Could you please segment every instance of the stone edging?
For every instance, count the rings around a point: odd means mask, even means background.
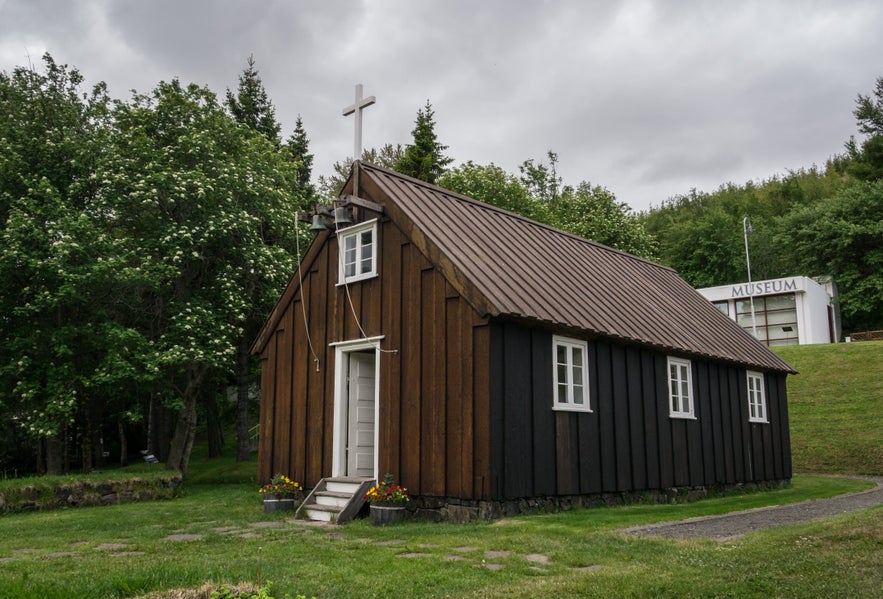
[[[145,478],[139,477],[116,480],[83,480],[39,482],[27,484],[0,492],[0,513],[10,513],[39,510],[48,510],[73,507],[116,504],[127,502],[163,499],[175,497],[182,481],[180,473],[165,476]]]

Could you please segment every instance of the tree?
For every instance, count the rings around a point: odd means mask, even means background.
[[[520,180],[534,199],[549,205],[553,204],[562,196],[562,178],[557,175],[558,154],[550,150],[546,153],[549,160],[548,166],[541,161],[530,159],[523,162],[519,167],[521,175]]]
[[[794,271],[833,275],[840,296],[841,313],[844,332],[883,329],[883,212],[883,181],[858,183],[841,191],[829,199],[797,208],[784,217],[778,241],[779,246],[792,248],[790,256]]]
[[[254,57],[249,57],[247,67],[239,79],[238,93],[235,97],[228,89],[226,104],[235,120],[246,127],[261,134],[275,146],[279,148],[282,156],[292,164],[295,174],[287,191],[292,198],[298,198],[292,204],[295,209],[308,206],[315,193],[310,181],[313,160],[313,156],[309,151],[309,142],[300,116],[297,117],[295,129],[284,145],[279,146],[279,133],[281,128],[275,117],[275,111],[254,65]],[[257,334],[267,313],[272,309],[273,304],[259,300],[273,297],[260,288],[261,281],[242,289],[252,306],[238,345],[236,364],[237,407],[236,418],[237,440],[237,462],[250,460],[249,417],[250,390],[253,379],[253,365],[255,361],[249,354],[251,342]],[[210,446],[210,456],[220,451],[218,445],[213,442]],[[221,424],[214,418],[210,421],[213,426]]]
[[[295,165],[297,175],[295,181],[298,187],[302,191],[307,202],[310,202],[315,195],[315,188],[311,183],[312,169],[314,157],[309,151],[309,140],[303,126],[301,117],[299,114],[296,120],[295,128],[285,145],[285,147],[292,161]]]
[[[447,189],[542,222],[548,221],[547,207],[533,198],[523,183],[516,176],[493,164],[479,166],[471,161],[445,171],[439,179],[438,184]]]
[[[852,136],[846,144],[847,154],[851,161],[846,171],[860,180],[873,181],[883,178],[883,76],[877,79],[873,97],[859,94],[856,100],[856,107],[853,113],[857,120],[859,131],[868,137],[860,144]]]
[[[0,73],[0,271],[0,412],[19,425],[24,437],[35,440],[48,472],[58,474],[66,469],[66,438],[80,438],[83,470],[91,470],[97,433],[94,416],[100,412],[109,388],[130,382],[137,360],[129,329],[112,319],[118,307],[115,290],[126,274],[117,258],[117,240],[107,235],[104,224],[109,216],[97,207],[102,188],[96,173],[104,156],[108,122],[108,100],[103,83],[98,85],[88,94],[81,91],[83,79],[78,70],[59,65],[46,53],[43,73],[19,66],[11,74]]]
[[[266,137],[236,123],[222,109],[212,91],[193,85],[184,87],[177,80],[160,83],[149,95],[136,95],[130,103],[117,102],[114,111],[115,130],[106,171],[99,175],[107,184],[102,209],[113,216],[114,236],[124,241],[129,267],[143,276],[137,304],[141,313],[137,324],[146,345],[145,362],[166,402],[179,412],[165,465],[186,473],[195,433],[198,403],[203,384],[214,371],[233,373],[238,348],[257,306],[272,305],[294,267],[296,258],[287,244],[293,243],[298,198],[292,198],[288,190],[294,189],[295,169]]]
[[[654,238],[646,232],[637,217],[625,203],[618,202],[613,193],[601,186],[594,186],[584,180],[575,188],[565,187],[564,192],[550,207],[549,224],[574,234],[635,255],[651,259],[655,257],[657,246]]]
[[[339,195],[350,173],[353,162],[352,158],[348,157],[343,161],[335,162],[332,167],[333,173],[328,176],[320,176],[318,195],[321,200],[328,204]],[[394,170],[404,153],[403,147],[399,144],[385,144],[380,149],[372,148],[363,150],[361,160],[375,165]]]
[[[574,234],[644,257],[652,258],[656,251],[655,240],[644,229],[637,216],[623,203],[617,202],[615,196],[607,189],[583,181],[575,188],[564,184],[556,171],[557,154],[549,151],[550,166],[534,160],[527,160],[520,166],[521,176],[517,177],[494,165],[483,166],[468,162],[443,173],[439,180],[441,186],[470,197],[517,213]]]
[[[255,65],[253,55],[247,59],[247,67],[239,77],[239,83],[236,95],[228,89],[226,95],[226,105],[237,122],[261,133],[278,148],[280,144],[280,133],[281,127],[275,116],[275,108],[269,98]]]
[[[435,131],[434,113],[428,99],[425,107],[418,110],[415,127],[412,131],[413,143],[407,146],[402,157],[397,161],[395,170],[399,172],[434,184],[444,170],[453,160],[443,154],[449,147],[439,143]]]

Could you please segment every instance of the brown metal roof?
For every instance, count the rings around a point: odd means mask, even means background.
[[[570,234],[495,207],[385,169],[360,162],[362,188],[377,201],[468,301],[487,316],[513,316],[643,344],[674,353],[707,357],[767,370],[795,372],[789,365],[718,310],[671,269],[646,260]],[[352,179],[346,184],[351,193]]]

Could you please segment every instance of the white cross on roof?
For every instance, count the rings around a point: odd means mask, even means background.
[[[355,132],[353,160],[358,160],[361,158],[362,148],[362,110],[367,107],[375,103],[376,99],[373,95],[366,98],[362,97],[363,88],[362,84],[355,85],[355,103],[344,108],[342,112],[343,116],[347,116],[351,114],[355,113]]]

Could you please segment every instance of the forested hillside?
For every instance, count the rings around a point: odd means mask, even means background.
[[[661,262],[673,267],[695,288],[744,282],[747,276],[744,231],[749,230],[748,240],[753,280],[799,275],[812,276],[833,276],[840,295],[842,323],[845,333],[883,328],[883,160],[883,81],[881,77],[872,96],[859,95],[854,113],[863,139],[850,138],[842,155],[835,156],[823,167],[814,166],[758,182],[741,184],[727,183],[712,193],[693,192],[667,200],[639,217],[646,230],[659,242],[658,258]]]

